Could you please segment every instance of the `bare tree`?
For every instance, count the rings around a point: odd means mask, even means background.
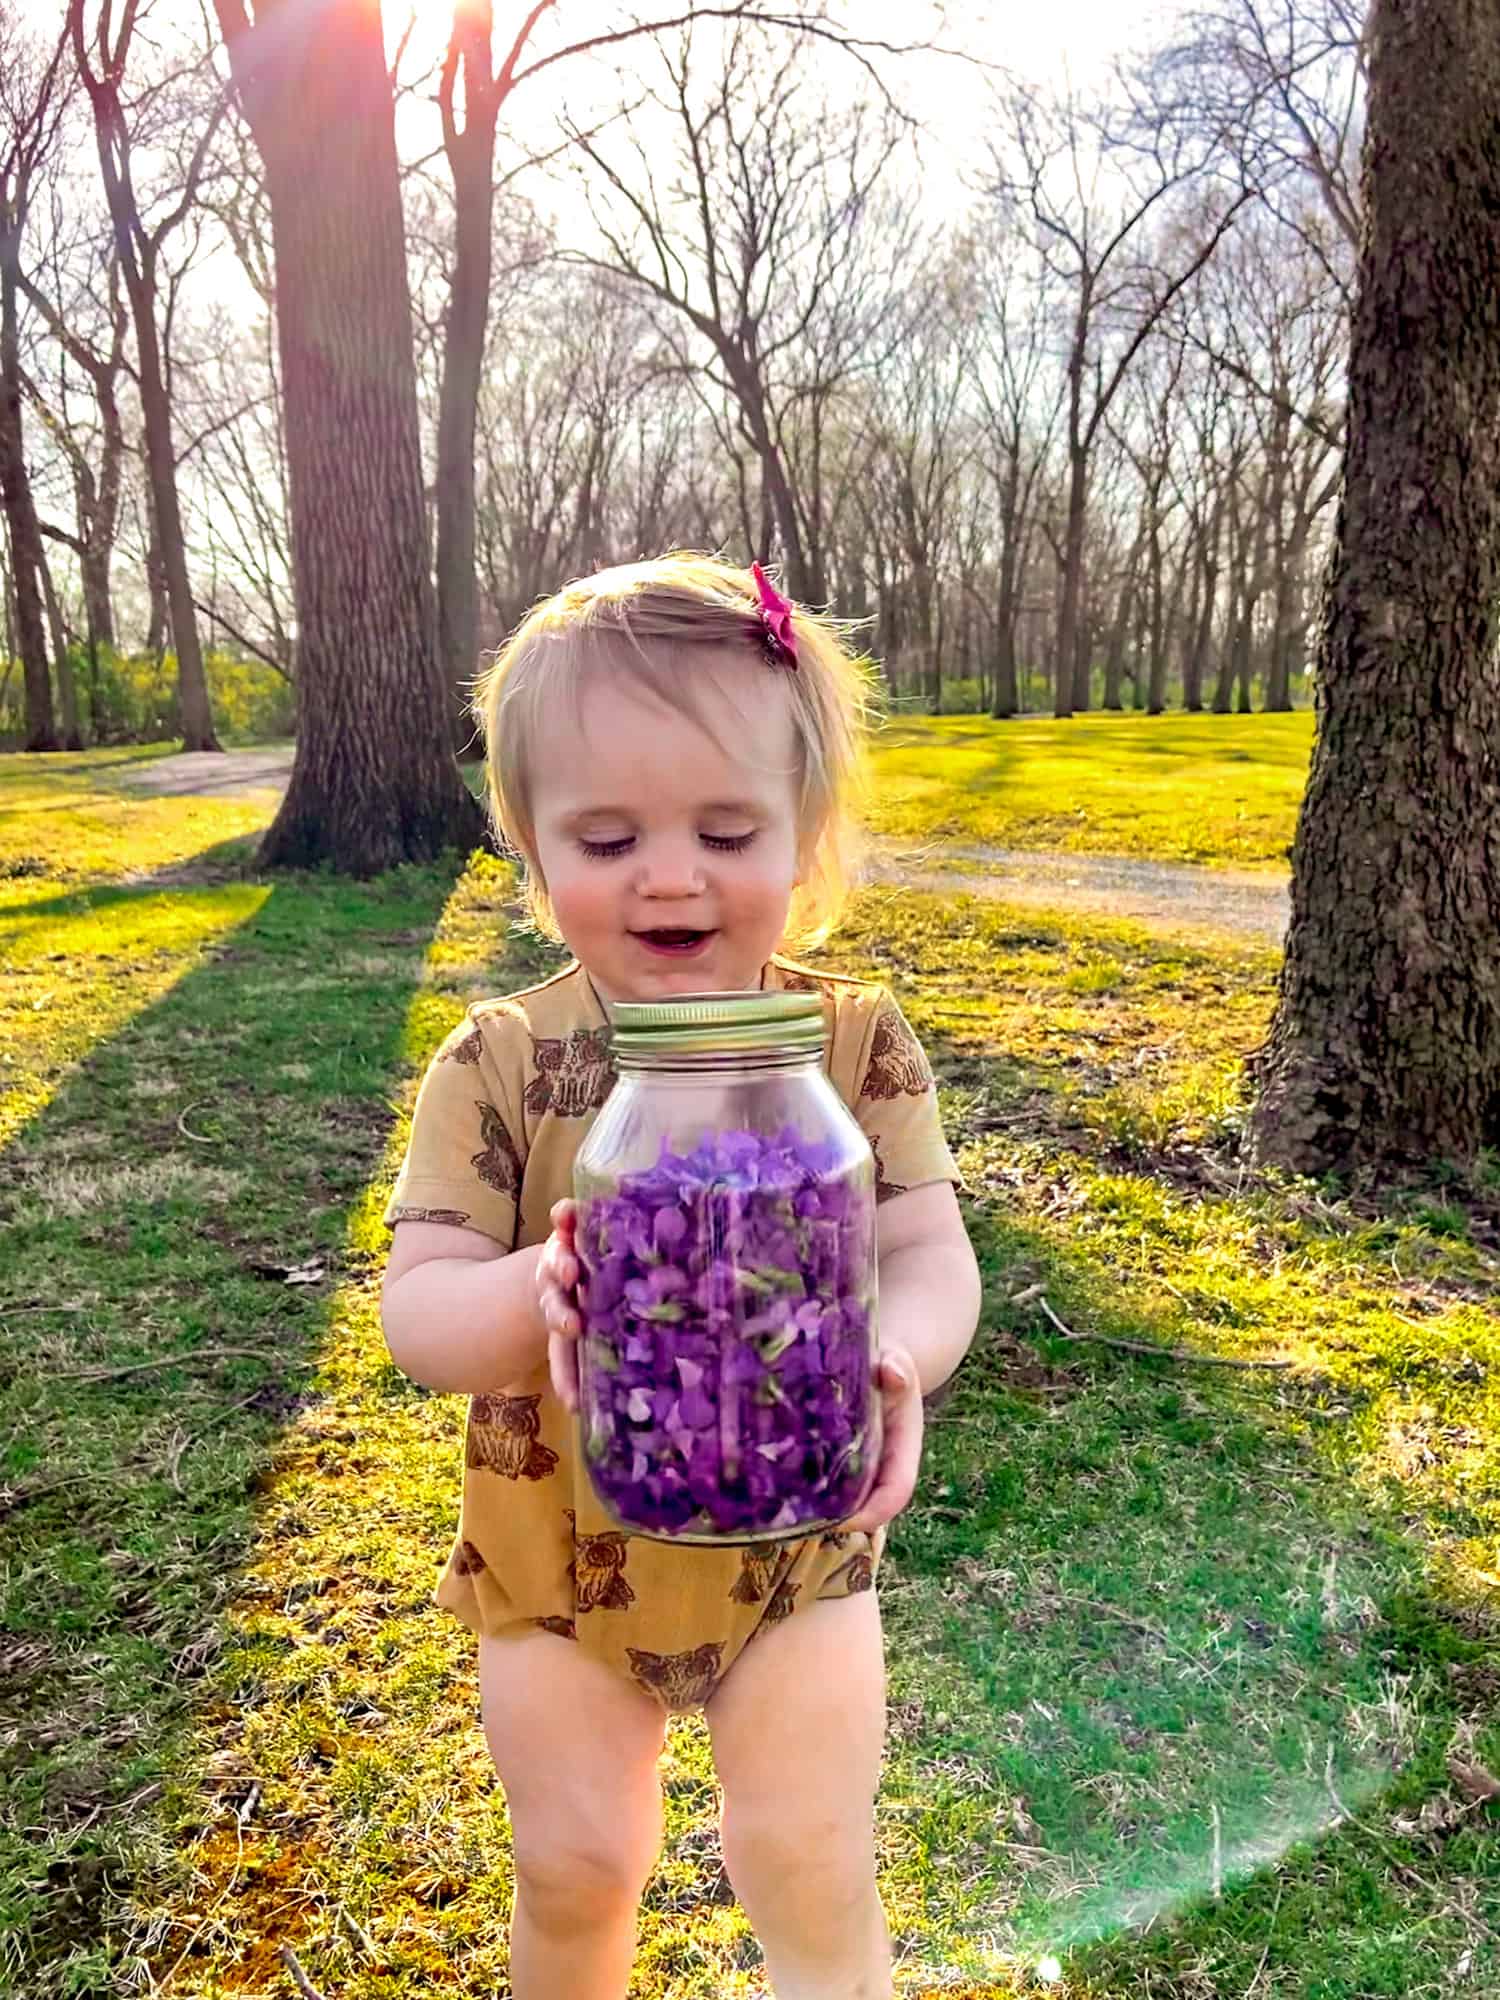
[[[26,712],[25,748],[32,752],[58,749],[44,618],[44,553],[25,452],[19,316],[22,242],[39,173],[57,137],[65,92],[61,71],[64,47],[60,41],[48,56],[29,42],[7,6],[0,14],[0,481],[10,546],[10,576],[15,599],[16,637],[22,662]],[[70,747],[78,747],[77,711],[64,721]]]
[[[1350,399],[1343,486],[1317,656],[1319,728],[1294,851],[1292,915],[1276,1017],[1254,1064],[1253,1147],[1260,1158],[1305,1173],[1433,1159],[1467,1160],[1500,1129],[1500,721],[1500,152],[1495,143],[1495,105],[1500,102],[1500,12],[1483,0],[1374,0],[1368,31],[1370,82],[1363,178],[1364,216],[1349,368]]]
[[[98,155],[119,264],[131,306],[136,348],[136,370],[149,474],[155,549],[169,606],[178,670],[180,718],[185,749],[218,751],[199,640],[178,495],[167,363],[157,317],[160,305],[158,279],[164,243],[190,213],[221,112],[219,103],[208,108],[186,166],[178,199],[149,223],[138,197],[133,170],[133,140],[123,92],[126,69],[139,18],[138,0],[126,0],[113,38],[109,0],[100,6],[91,35],[85,28],[88,0],[68,0],[68,24],[76,66],[92,109]]]
[[[852,377],[882,323],[860,225],[870,215],[875,187],[901,138],[899,125],[862,101],[838,113],[809,98],[803,52],[793,35],[773,43],[746,22],[736,22],[710,64],[694,64],[691,33],[660,53],[665,80],[647,95],[676,131],[675,172],[666,175],[638,125],[628,169],[596,139],[575,131],[577,149],[594,167],[589,196],[606,253],[588,260],[621,274],[662,308],[661,324],[687,367],[699,366],[735,407],[740,432],[754,457],[792,592],[817,602],[825,598],[815,478],[816,431],[801,481],[794,456],[799,414],[820,411],[836,386]],[[758,536],[756,554],[771,554]]]
[[[1128,149],[1115,145],[1104,115],[1087,112],[1071,94],[1053,105],[1031,90],[1015,88],[1005,111],[1014,159],[998,146],[994,161],[998,192],[1029,210],[1038,249],[1069,300],[1065,405],[1068,481],[1062,564],[1054,710],[1062,718],[1088,702],[1088,658],[1077,642],[1090,459],[1099,430],[1138,352],[1178,293],[1205,266],[1250,196],[1243,188],[1170,227],[1163,227],[1159,205],[1198,170],[1196,150],[1161,126]],[[1121,192],[1111,197],[1104,188],[1106,162]]]
[[[877,533],[901,558],[899,606],[892,591],[886,605],[886,640],[936,713],[941,711],[943,670],[948,637],[943,581],[959,486],[976,442],[963,423],[963,395],[971,356],[966,293],[961,262],[934,256],[925,271],[911,273],[910,290],[893,320],[899,336],[862,403],[865,424],[863,450],[853,469],[854,486],[864,500],[866,518],[883,517]]]
[[[53,189],[44,260],[18,274],[22,292],[41,323],[53,351],[53,390],[46,392],[35,382],[29,389],[54,443],[66,461],[74,495],[74,531],[43,521],[42,530],[71,550],[77,561],[90,657],[97,671],[97,648],[117,643],[111,570],[119,527],[127,445],[119,400],[128,376],[127,349],[130,315],[111,241],[92,229],[92,216],[78,224],[76,188],[65,180]],[[75,395],[74,373],[83,377],[92,414],[80,413]]]
[[[1341,291],[1347,309],[1360,228],[1358,169],[1365,91],[1364,0],[1217,0],[1188,14],[1168,45],[1149,61],[1136,85],[1152,120],[1204,138],[1224,167],[1251,186],[1287,235],[1299,237]],[[1309,195],[1335,234],[1311,226]]]
[[[1022,233],[991,216],[974,244],[976,277],[974,389],[981,416],[985,462],[995,489],[999,553],[995,623],[996,663],[991,712],[998,720],[1015,715],[1019,704],[1017,677],[1017,630],[1026,547],[1032,534],[1036,492],[1051,450],[1062,403],[1064,376],[1046,366],[1050,308],[1045,267]]]

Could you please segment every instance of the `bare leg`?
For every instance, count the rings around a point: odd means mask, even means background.
[[[726,1868],[761,1943],[778,2000],[888,2000],[892,1992],[888,1933],[876,1886],[874,1814],[885,1722],[882,1636],[875,1593],[813,1603],[750,1641],[705,1710],[724,1794],[723,1844]]]
[[[513,1829],[516,1882],[510,1949],[513,2000],[624,2000],[635,1950],[639,1898],[659,1854],[663,1826],[658,1764],[665,1737],[666,1716],[653,1700],[562,1637],[540,1631],[523,1631],[480,1642],[480,1674],[485,1732],[506,1796]]]

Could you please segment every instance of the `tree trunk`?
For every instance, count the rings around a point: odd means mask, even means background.
[[[1159,490],[1154,485],[1148,493],[1148,534],[1147,621],[1149,654],[1147,711],[1151,716],[1160,715],[1164,711],[1167,664],[1166,636],[1164,622],[1163,554],[1160,530]]]
[[[1068,506],[1060,595],[1057,646],[1058,669],[1054,685],[1054,715],[1060,719],[1072,715],[1074,704],[1074,674],[1079,613],[1086,502],[1087,457],[1080,448],[1071,454]]]
[[[446,313],[437,428],[436,503],[436,571],[439,653],[448,694],[452,743],[457,752],[472,742],[473,726],[468,710],[478,653],[477,595],[475,569],[475,438],[478,395],[483,365],[492,262],[493,152],[500,95],[494,80],[490,50],[493,25],[491,0],[469,0],[455,9],[449,60],[453,74],[445,67],[443,102],[444,141],[454,184],[454,255]],[[463,63],[465,112],[459,129],[451,102],[458,59]]]
[[[1297,522],[1281,550],[1276,579],[1275,620],[1267,683],[1265,707],[1269,712],[1285,712],[1292,708],[1290,687],[1295,651],[1299,648],[1305,628],[1298,608],[1303,586],[1302,569],[1310,518]]]
[[[1093,611],[1090,592],[1082,592],[1081,597],[1073,658],[1073,681],[1072,704],[1075,712],[1088,712],[1091,706],[1092,682]]]
[[[1001,618],[997,625],[994,693],[990,712],[995,720],[1015,717],[1019,707],[1015,619],[1013,614],[1009,619]]]
[[[1134,570],[1139,546],[1138,542],[1128,560],[1117,599],[1115,616],[1112,622],[1106,658],[1103,706],[1107,711],[1121,710],[1121,689],[1123,681],[1126,637],[1133,608],[1135,588]]]
[[[86,628],[92,644],[112,647],[116,644],[110,573],[112,550],[109,545],[85,543],[80,562],[80,579],[84,603]]]
[[[16,603],[17,645],[22,663],[26,721],[24,749],[29,752],[55,751],[59,746],[55,725],[40,581],[43,551],[24,450],[15,259],[19,247],[16,234],[8,229],[0,243],[0,491],[6,516]]]
[[[1239,637],[1247,612],[1249,564],[1248,535],[1239,531],[1238,509],[1231,530],[1231,565],[1228,609],[1212,704],[1214,714],[1230,713],[1235,678]]]
[[[994,695],[991,712],[995,719],[1008,719],[1016,714],[1019,704],[1016,649],[1019,563],[1018,502],[1020,479],[1019,451],[1009,452],[1001,493],[1001,551],[997,611],[997,639]]]
[[[1203,539],[1200,571],[1201,589],[1196,626],[1192,633],[1184,671],[1184,708],[1190,712],[1200,712],[1202,707],[1202,687],[1211,644],[1217,600],[1219,565],[1218,555],[1223,507],[1221,494],[1215,501]]]
[[[153,498],[148,487],[146,497],[149,525],[145,564],[148,599],[148,623],[146,649],[159,664],[166,648],[170,634],[170,615]]]
[[[63,719],[63,748],[72,751],[84,749],[76,685],[72,669],[68,638],[46,556],[43,548],[39,573],[46,610]]]
[[[84,461],[79,471],[77,517],[81,543],[80,577],[91,644],[116,647],[110,572],[119,519],[125,450],[124,431],[115,394],[115,376],[123,364],[125,317],[116,305],[112,289],[115,326],[114,341],[107,362],[90,371],[99,410],[102,436],[97,481]]]
[[[297,615],[297,751],[289,789],[261,848],[261,865],[300,867],[324,863],[355,877],[476,847],[484,840],[484,819],[453,758],[449,698],[439,661],[423,496],[412,331],[389,82],[378,10],[363,0],[320,0],[314,6],[262,5],[256,26],[247,26],[237,0],[217,0],[237,88],[264,164],[272,216]]]
[[[1304,1173],[1440,1158],[1464,1162],[1496,1134],[1500,1104],[1500,662],[1500,156],[1494,115],[1500,96],[1500,10],[1483,0],[1373,0],[1364,174],[1365,223],[1351,336],[1344,476],[1318,648],[1318,735],[1294,850],[1291,924],[1275,1020],[1254,1064],[1253,1144],[1258,1158]]]
[[[171,433],[171,414],[163,377],[155,318],[154,255],[145,262],[139,279],[126,270],[126,281],[135,317],[138,381],[161,575],[170,612],[173,644],[177,659],[180,727],[185,751],[220,751],[214,730],[188,567],[176,479],[175,453]]]

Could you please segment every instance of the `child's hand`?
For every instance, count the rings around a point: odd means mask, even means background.
[[[536,1267],[538,1305],[548,1331],[548,1360],[553,1389],[568,1410],[576,1411],[579,1400],[577,1344],[582,1330],[576,1291],[580,1271],[576,1253],[576,1205],[570,1200],[559,1200],[549,1212],[554,1227]]]
[[[902,1512],[912,1497],[920,1465],[924,1419],[923,1401],[914,1360],[906,1349],[894,1346],[882,1348],[877,1365],[877,1383],[882,1396],[884,1424],[881,1460],[874,1487],[860,1512],[839,1525],[846,1531],[872,1532]]]

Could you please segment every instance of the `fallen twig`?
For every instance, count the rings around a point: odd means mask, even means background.
[[[1272,1360],[1227,1356],[1110,1336],[1088,1331],[1078,1332],[1070,1328],[1058,1317],[1045,1296],[1039,1296],[1037,1302],[1060,1336],[1071,1341],[1085,1341],[1124,1351],[1187,1364],[1221,1366],[1249,1370],[1283,1371],[1293,1366],[1289,1359]]]
[[[339,1919],[343,1924],[353,1940],[372,1961],[378,1956],[373,1940],[342,1903],[339,1909]]]
[[[217,1346],[169,1354],[150,1360],[122,1366],[56,1372],[35,1378],[47,1381],[80,1380],[107,1380],[164,1367],[193,1365],[199,1362],[221,1358],[252,1358],[270,1362],[273,1356],[266,1350],[235,1346]]]
[[[177,1120],[177,1128],[186,1138],[200,1144],[217,1145],[220,1141],[210,1136],[199,1134],[189,1129],[185,1122],[190,1112],[212,1103],[210,1099],[184,1106]]]
[[[279,1948],[279,1955],[304,2000],[325,2000],[323,1996],[308,1978],[291,1946],[283,1942]]]

